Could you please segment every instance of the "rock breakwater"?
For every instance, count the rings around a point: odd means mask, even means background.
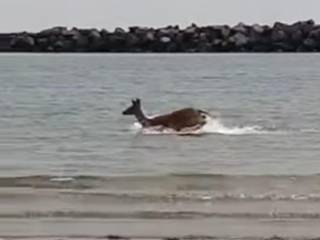
[[[104,29],[100,30],[96,29],[81,29],[75,28],[69,29],[65,27],[55,27],[35,33],[26,32],[7,34],[0,34],[0,51],[33,52],[316,52],[320,51],[320,25],[318,25],[312,20],[308,20],[289,24],[277,22],[272,26],[255,24],[251,25],[240,23],[232,27],[227,25],[198,26],[194,24],[183,29],[178,26],[169,26],[162,28],[134,27],[130,27],[126,30],[121,28],[117,28],[111,32]]]

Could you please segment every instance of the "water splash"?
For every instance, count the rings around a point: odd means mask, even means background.
[[[167,134],[182,135],[195,135],[212,134],[235,135],[263,134],[270,132],[265,129],[261,126],[257,125],[237,126],[231,126],[231,127],[224,125],[220,119],[214,118],[208,118],[207,120],[208,122],[201,128],[195,130],[194,128],[188,128],[184,129],[179,132],[169,128],[160,127],[158,126],[146,128],[142,128],[142,127],[137,121],[131,126],[131,130],[140,131],[144,134],[149,135],[163,135]]]
[[[267,133],[267,131],[261,126],[257,125],[237,126],[232,126],[230,127],[223,124],[220,119],[211,119],[213,118],[209,119],[207,124],[203,127],[202,131],[206,132],[207,133],[214,133],[228,135],[239,135],[256,134],[260,134]]]

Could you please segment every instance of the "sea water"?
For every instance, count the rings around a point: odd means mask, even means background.
[[[203,235],[224,237],[265,236],[276,234],[290,236],[312,236],[318,234],[313,226],[320,217],[320,111],[320,55],[316,54],[0,54],[0,197],[0,231],[2,235],[25,236],[45,235],[49,236],[86,235],[94,237],[110,234],[161,236]],[[132,116],[124,116],[120,113],[131,104],[131,98],[141,98],[143,110],[149,115],[163,114],[185,107],[194,107],[210,112],[212,119],[198,132],[181,137],[170,130],[163,132],[141,129]],[[278,221],[284,222],[283,227],[279,226]],[[160,223],[164,228],[157,229]]]

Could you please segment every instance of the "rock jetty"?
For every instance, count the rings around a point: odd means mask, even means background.
[[[126,30],[121,28],[117,28],[111,32],[105,29],[100,30],[96,29],[81,29],[75,28],[69,29],[65,27],[55,27],[36,33],[25,32],[8,34],[0,34],[0,51],[11,52],[248,52],[316,52],[320,51],[320,25],[318,25],[312,20],[308,20],[289,24],[277,22],[272,26],[255,24],[251,25],[240,23],[235,26],[222,25],[202,26],[198,26],[194,24],[183,29],[178,26],[169,26],[162,28],[134,27],[130,27]]]

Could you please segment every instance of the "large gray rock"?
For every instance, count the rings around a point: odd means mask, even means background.
[[[89,34],[88,37],[91,41],[99,41],[101,39],[101,35],[99,31],[96,29],[92,29]]]
[[[161,36],[166,35],[171,35],[171,29],[165,28],[161,28],[156,31],[159,33],[157,34]]]
[[[79,35],[80,33],[78,29],[77,28],[73,28],[70,30],[66,30],[62,31],[62,34],[60,34],[64,37],[69,38],[73,38],[75,36]]]
[[[184,31],[186,33],[191,35],[196,34],[198,29],[197,25],[193,24],[192,25],[187,27]]]
[[[137,41],[141,41],[142,44],[147,41],[150,41],[146,38],[148,38],[150,35],[152,39],[152,35],[154,38],[154,35],[152,33],[148,34],[149,32],[148,33],[149,29],[149,28],[132,27],[129,28],[129,32],[128,34],[133,36],[139,40]],[[146,36],[148,35],[148,37]]]
[[[46,49],[48,47],[49,43],[49,39],[47,38],[38,38],[37,40],[37,44],[40,49]]]
[[[65,27],[64,27],[59,26],[55,27],[47,29],[44,30],[39,33],[39,36],[46,36],[55,35],[59,35],[66,34],[64,33],[68,31],[69,30]]]
[[[176,28],[171,26],[169,26],[165,28],[160,28],[158,31],[158,36],[160,37],[165,36],[169,37],[173,37],[179,33],[179,29]]]
[[[201,32],[199,35],[199,41],[202,42],[207,42],[208,40],[207,34],[205,32]]]
[[[316,40],[320,40],[320,26],[312,30],[309,34],[309,38],[315,39]]]
[[[75,47],[75,48],[79,49],[77,48],[83,49],[87,48],[89,45],[89,40],[87,36],[80,34],[80,31],[79,33],[73,36],[72,39],[73,43]]]
[[[304,40],[303,45],[307,50],[311,50],[316,49],[317,45],[318,45],[316,40],[311,38],[308,38]]]
[[[290,29],[290,25],[283,23],[279,22],[275,22],[274,26],[273,24],[273,28],[274,30],[283,31],[288,31]]]
[[[271,36],[271,40],[274,42],[281,42],[286,41],[287,37],[287,36],[284,30],[280,29],[274,29],[272,32]]]
[[[297,22],[292,25],[293,31],[297,31],[299,30],[301,31],[303,35],[308,35],[314,27],[315,26],[315,22],[311,19],[312,20],[302,21]]]
[[[252,31],[253,31],[258,34],[263,34],[265,30],[265,27],[258,24],[255,24],[251,27]]]
[[[226,39],[230,36],[231,32],[231,28],[230,27],[226,25],[221,25],[223,26],[213,26],[213,30],[217,35],[218,36],[225,40]]]
[[[145,34],[144,39],[146,41],[151,41],[149,42],[155,41],[156,37],[155,39],[155,35],[154,31],[149,31]]]
[[[26,34],[21,34],[23,35],[18,35],[11,40],[10,44],[11,48],[21,50],[27,50],[29,51],[33,49],[35,45],[35,41],[34,38]]]
[[[243,23],[239,22],[241,23],[239,23],[235,26],[232,28],[232,30],[238,33],[247,34],[248,28],[247,30],[247,26]]]
[[[230,42],[234,43],[237,47],[241,47],[247,45],[249,41],[249,38],[243,33],[237,32],[236,34],[229,38],[229,42]]]
[[[291,32],[291,37],[292,41],[297,42],[295,43],[299,43],[303,41],[303,32],[300,30],[295,31]]]
[[[140,39],[134,34],[130,34],[132,33],[128,34],[126,42],[127,42],[127,47],[131,47],[136,48],[138,45],[139,47],[140,41]]]
[[[103,38],[108,36],[109,34],[108,30],[106,29],[102,29],[100,32],[101,37],[103,37]]]
[[[59,51],[60,51],[65,49],[64,42],[60,40],[58,41],[53,44],[54,50]]]
[[[160,42],[164,43],[168,43],[171,42],[171,38],[169,37],[164,36],[160,38]]]
[[[115,27],[114,34],[120,34],[118,35],[126,34],[126,32],[123,28],[117,27],[116,29]]]
[[[249,36],[249,41],[254,51],[259,51],[259,52],[263,51],[267,51],[268,47],[264,45],[270,45],[271,39],[270,41],[271,37],[272,29],[268,26],[263,26],[256,24],[249,28],[248,38]]]

